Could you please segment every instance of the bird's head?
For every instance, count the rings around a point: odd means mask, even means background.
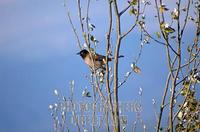
[[[89,53],[86,49],[85,49],[81,50],[81,51],[76,54],[79,55],[84,59]]]

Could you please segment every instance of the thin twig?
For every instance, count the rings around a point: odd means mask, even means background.
[[[130,3],[126,8],[119,13],[120,16],[124,14],[131,6]]]
[[[169,72],[165,86],[164,92],[162,97],[162,101],[160,107],[160,112],[158,118],[159,116],[156,128],[156,132],[159,132],[160,131],[160,127],[162,118],[163,111],[165,106],[164,103],[165,105],[165,101],[168,89],[169,89],[169,86],[171,75]]]
[[[135,27],[137,25],[139,18],[140,4],[140,0],[138,0],[138,4],[137,8],[138,14],[136,15],[136,19],[134,24],[129,28],[129,30],[122,35],[121,38],[123,38],[129,34]]]
[[[70,12],[67,13],[69,21],[75,36],[76,37],[79,49],[82,50],[82,48],[79,37],[77,33],[74,25],[73,24],[70,14]]]
[[[190,1],[192,0],[188,0],[187,9],[185,10],[187,10],[185,18],[183,27],[181,31],[180,36],[182,37],[187,23],[188,19],[189,12],[190,6]],[[180,16],[180,10],[178,15]]]
[[[84,27],[82,19],[81,6],[80,0],[77,0],[78,11],[79,21],[81,25],[81,29],[83,33],[85,32],[84,29]]]

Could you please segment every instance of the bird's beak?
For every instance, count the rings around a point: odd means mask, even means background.
[[[77,52],[79,53],[75,53],[78,55],[80,55],[80,52]]]

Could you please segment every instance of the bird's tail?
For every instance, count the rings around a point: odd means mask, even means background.
[[[124,55],[119,55],[118,58],[120,58],[124,57]],[[114,57],[111,58],[114,59]]]
[[[124,57],[124,55],[119,55],[118,58],[120,58]]]

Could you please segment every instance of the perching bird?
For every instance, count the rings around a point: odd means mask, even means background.
[[[107,57],[96,53],[91,53],[91,56],[90,56],[89,52],[85,49],[84,49],[79,52],[77,54],[81,56],[85,63],[92,69],[93,65],[93,62],[94,62],[95,71],[96,70],[100,68],[104,69],[105,71],[106,58]],[[108,58],[108,61],[112,61],[113,58]],[[122,56],[120,56],[117,58],[123,57],[125,57],[121,55]],[[93,61],[92,63],[92,61],[91,57],[92,55]]]

